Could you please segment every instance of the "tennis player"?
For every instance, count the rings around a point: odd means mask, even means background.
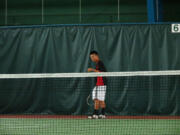
[[[88,116],[88,118],[93,119],[103,118],[102,119],[106,118],[105,113],[106,104],[105,103],[106,88],[106,84],[107,82],[105,77],[97,77],[96,84],[96,85],[93,90],[92,93],[92,99],[94,102],[94,111],[92,116]],[[96,63],[96,69],[90,68],[88,68],[88,72],[106,72],[106,69],[103,63],[100,59],[98,53],[99,52],[93,51],[90,52],[90,57],[92,61]],[[99,111],[101,108],[101,112],[99,115]]]

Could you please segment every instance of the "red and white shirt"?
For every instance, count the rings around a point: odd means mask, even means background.
[[[106,78],[104,77],[97,77],[96,86],[101,86],[106,85]],[[101,72],[106,72],[106,69],[102,61],[99,61],[96,65],[96,70],[99,70]]]

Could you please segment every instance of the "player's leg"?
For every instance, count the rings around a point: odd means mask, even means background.
[[[100,106],[100,103],[98,99],[95,99],[94,102],[94,115],[98,115],[99,110]]]
[[[100,106],[99,101],[97,97],[98,93],[98,87],[96,85],[94,89],[93,88],[93,92],[92,95],[93,93],[94,106],[94,111],[93,115],[98,115],[98,113]]]
[[[100,93],[98,97],[99,97],[99,105],[101,109],[101,114],[98,116],[101,118],[105,118],[105,112],[106,106],[105,102],[106,90],[106,86],[100,86],[99,89],[100,89]]]
[[[105,118],[105,112],[106,106],[105,101],[100,101],[100,107],[102,110],[101,111],[100,118]]]
[[[97,98],[97,88],[96,86],[93,90],[92,95],[92,99],[94,102],[94,111],[92,116],[88,116],[88,118],[93,119],[97,119],[98,117],[98,112],[100,107],[99,100]]]
[[[100,106],[100,104],[99,100],[95,99],[94,100],[94,111],[92,115],[93,116],[88,116],[89,119],[98,119],[98,114]]]

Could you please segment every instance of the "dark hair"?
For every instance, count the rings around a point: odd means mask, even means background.
[[[91,55],[93,54],[98,55],[98,52],[94,50],[90,52],[90,56]]]

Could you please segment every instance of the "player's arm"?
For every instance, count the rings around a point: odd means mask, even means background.
[[[100,72],[100,71],[92,68],[88,68],[88,72]]]

